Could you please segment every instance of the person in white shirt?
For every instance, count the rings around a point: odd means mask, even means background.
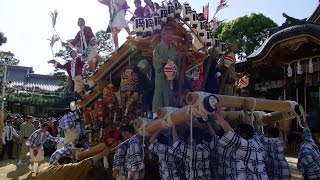
[[[3,130],[2,137],[3,147],[1,152],[0,161],[2,160],[5,154],[6,150],[8,150],[8,157],[9,159],[13,159],[12,154],[13,144],[13,140],[14,138],[18,138],[19,136],[16,131],[13,127],[12,125],[12,121],[11,120],[7,122],[7,126],[5,126]]]

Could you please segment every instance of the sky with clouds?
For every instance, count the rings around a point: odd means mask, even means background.
[[[0,0],[0,32],[3,32],[8,39],[7,43],[1,46],[0,50],[12,51],[20,61],[19,65],[33,67],[36,74],[48,74],[54,71],[54,67],[46,62],[52,58],[51,50],[48,39],[55,33],[52,27],[51,19],[49,15],[50,11],[57,9],[59,14],[57,19],[56,28],[62,40],[72,39],[78,31],[77,21],[78,17],[83,17],[86,21],[86,25],[90,26],[94,32],[107,29],[109,20],[108,9],[106,5],[101,4],[96,0]],[[219,20],[232,20],[238,17],[252,13],[262,13],[273,20],[280,25],[286,20],[282,16],[283,11],[290,16],[301,19],[309,17],[319,4],[318,0],[228,0],[228,7],[220,11],[217,15]],[[188,0],[190,6],[198,12],[202,12],[202,7],[208,3],[210,4],[210,17],[212,16],[220,0]],[[120,35],[120,44],[124,42],[127,35],[124,29]],[[134,8],[133,0],[127,0],[132,12]],[[54,51],[58,51],[60,48],[59,42],[54,46]],[[130,19],[131,15],[128,13],[126,19]],[[154,2],[162,2],[159,0],[154,0]],[[186,1],[179,1],[182,3]]]

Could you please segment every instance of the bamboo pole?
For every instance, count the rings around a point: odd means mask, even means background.
[[[2,132],[4,131],[2,131],[4,127],[4,122],[8,115],[8,112],[4,111],[1,111],[0,114],[0,137],[2,137]]]
[[[192,92],[187,95],[187,103],[192,106],[185,106],[179,109],[171,108],[160,108],[157,112],[159,119],[153,121],[145,122],[144,123],[142,119],[136,119],[134,122],[134,127],[138,131],[140,135],[149,135],[159,130],[168,128],[168,125],[172,123],[172,125],[178,125],[188,123],[191,117],[191,112],[189,111],[193,108],[206,108],[206,106],[199,106],[199,104],[204,104],[204,100],[208,100],[208,96],[212,96],[211,94],[202,92]],[[277,101],[261,99],[245,98],[241,97],[218,95],[214,95],[219,98],[221,105],[225,107],[241,108],[243,100],[247,99],[249,103],[249,109],[256,109],[268,111],[279,111],[266,114],[262,117],[262,122],[266,124],[291,119],[302,113],[298,111],[298,104],[293,102],[287,101]],[[80,160],[91,156],[103,151],[107,147],[104,142],[97,145],[85,151],[76,153],[76,159]],[[230,118],[227,120],[237,119],[241,119],[240,111],[235,111],[231,112],[223,112],[225,118]],[[215,104],[211,103],[209,98],[209,105],[211,109]],[[145,123],[145,132],[143,132],[141,127]],[[208,110],[203,111],[208,115],[212,111]],[[192,113],[192,117],[197,117],[198,114]],[[119,145],[111,150],[111,152],[115,151]],[[164,124],[163,121],[168,121]],[[292,113],[293,110],[296,113]]]
[[[261,119],[264,125],[273,124],[273,123],[296,118],[298,113],[290,111],[291,112],[282,112],[276,111],[278,112],[264,113]],[[222,111],[221,113],[224,118],[225,119],[229,121],[243,120],[244,118],[244,113],[241,111]],[[252,113],[254,113],[254,117],[257,118],[259,117],[259,113],[261,112],[256,111]]]
[[[140,135],[146,135],[151,134],[155,132],[160,129],[165,129],[173,125],[177,125],[184,124],[190,121],[191,115],[191,109],[193,118],[205,116],[209,115],[213,111],[216,102],[210,99],[212,95],[208,93],[200,92],[192,92],[187,95],[187,103],[190,105],[179,109],[174,110],[170,112],[167,108],[160,108],[157,113],[159,119],[152,121],[148,122],[144,122],[140,119],[134,120],[134,127],[138,131]],[[268,100],[262,99],[258,99],[248,98],[249,109],[253,109],[255,103],[255,109],[270,111],[278,111],[280,112],[271,113],[270,117],[266,116],[267,119],[263,122],[268,123],[288,119],[289,114],[293,111],[297,111],[299,106],[293,102],[287,102]],[[241,108],[243,101],[246,98],[240,97],[216,95],[214,95],[220,99],[220,102],[224,107]],[[227,119],[239,119],[239,112],[233,113],[228,112],[225,116],[228,116]],[[301,114],[300,112],[296,112],[295,115]],[[145,133],[141,131],[145,128]],[[145,123],[145,127],[141,126]],[[198,113],[200,111],[203,113]]]
[[[152,121],[147,122],[145,132],[146,130],[146,134],[152,134],[160,129],[165,129],[167,128],[162,122],[166,116],[170,116],[172,123],[175,125],[183,124],[189,122],[190,118],[190,109],[189,105],[179,109],[169,108],[160,108],[157,112],[159,119]],[[267,113],[263,115],[262,120],[263,124],[270,124],[276,122],[293,119],[300,114],[299,108],[294,109],[295,113],[291,112],[277,112]],[[90,157],[103,151],[107,147],[104,142],[97,145],[85,151],[76,153],[76,159],[81,160]],[[227,120],[239,120],[244,119],[243,112],[239,111],[223,111],[222,114]],[[140,135],[144,135],[142,130],[141,132],[141,127],[144,122],[140,119],[136,119],[134,122],[134,126],[136,130],[138,130]],[[111,149],[111,152],[113,152],[117,149],[119,145]],[[257,111],[253,113],[258,113]],[[126,140],[127,141],[130,139]]]
[[[82,160],[86,158],[91,157],[101,152],[107,148],[108,147],[104,144],[106,143],[101,143],[97,145],[84,151],[80,152],[81,151],[76,152],[75,156],[77,160]]]
[[[234,96],[220,95],[215,95],[220,101],[220,103],[222,107],[236,108],[241,108],[244,100],[246,99],[248,102],[248,109],[260,110],[265,111],[274,111],[287,112],[291,111],[298,105],[296,102],[290,101],[281,101],[262,99],[258,99],[250,97],[249,98],[245,97]],[[189,105],[192,105],[196,103],[199,99],[200,98],[205,98],[202,96],[209,96],[212,94],[200,92],[191,92],[187,94],[186,100]]]
[[[168,107],[161,107],[163,108],[159,108],[156,113],[158,118],[162,119],[163,118],[169,113],[174,112],[172,111],[178,110],[178,108]]]
[[[6,117],[4,117],[5,113],[4,114],[5,98],[6,84],[7,78],[6,80],[7,76],[7,65],[4,65],[4,69],[2,86],[2,94],[1,109],[1,113],[0,126],[1,130],[0,128],[0,134],[2,138],[2,133],[4,126],[4,121]]]

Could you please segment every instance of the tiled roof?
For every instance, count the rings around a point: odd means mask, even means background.
[[[60,86],[59,85],[59,81],[57,77],[52,76],[48,75],[34,74],[33,68],[31,67],[15,66],[7,66],[7,82],[12,81],[10,82],[12,83],[8,84],[8,87],[16,88],[29,89],[38,89],[52,92],[57,90],[62,87]]]
[[[291,39],[294,37],[298,37],[303,35],[311,37],[313,37],[316,39],[320,40],[320,36],[319,33],[320,29],[320,25],[307,23],[305,24],[300,25],[296,25],[289,27],[288,27],[275,33],[265,40],[263,44],[256,50],[250,55],[246,58],[249,60],[255,60],[264,58],[269,51],[273,48],[273,45],[287,39]]]

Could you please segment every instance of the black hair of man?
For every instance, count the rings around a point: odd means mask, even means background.
[[[49,127],[50,126],[49,123],[45,122],[41,125],[41,128]]]
[[[254,129],[251,125],[247,124],[239,124],[238,127],[240,135],[244,135],[246,136],[242,138],[246,138],[244,139],[248,140],[252,138],[254,133]]]
[[[131,125],[125,125],[121,127],[121,131],[126,131],[132,134],[136,133],[135,132],[134,127]]]
[[[62,157],[58,160],[58,162],[60,165],[72,163],[72,159],[69,157],[64,156]]]
[[[267,130],[269,134],[272,138],[278,138],[280,134],[279,130],[280,129],[271,127],[267,129]]]
[[[138,3],[137,4],[141,5],[141,0],[135,0],[134,3],[134,4]]]
[[[193,133],[192,131],[193,139],[197,140],[196,141],[196,143],[201,143],[203,141],[204,137],[204,130],[201,129],[197,127],[195,127],[192,129]],[[189,129],[186,133],[186,137],[190,137],[190,131]]]
[[[171,142],[170,138],[169,138],[163,134],[159,134],[159,136],[157,138],[160,144],[163,144],[168,146],[172,145],[169,143]]]
[[[220,137],[221,138],[225,133],[223,129],[222,128],[220,129],[216,132],[216,135]]]
[[[84,24],[85,22],[84,18],[79,17],[78,20],[82,21]]]
[[[172,28],[169,26],[164,26],[166,27],[162,28],[161,35],[168,33],[173,33]]]
[[[65,108],[63,114],[64,115],[72,111],[71,110],[70,108],[69,108]],[[71,52],[70,53],[71,55]]]
[[[69,51],[69,55],[71,56],[72,52],[76,52],[76,51],[72,49],[72,50]]]
[[[205,135],[204,136],[203,141],[208,142],[209,142],[213,139],[209,136],[211,135],[207,132],[203,134]]]

